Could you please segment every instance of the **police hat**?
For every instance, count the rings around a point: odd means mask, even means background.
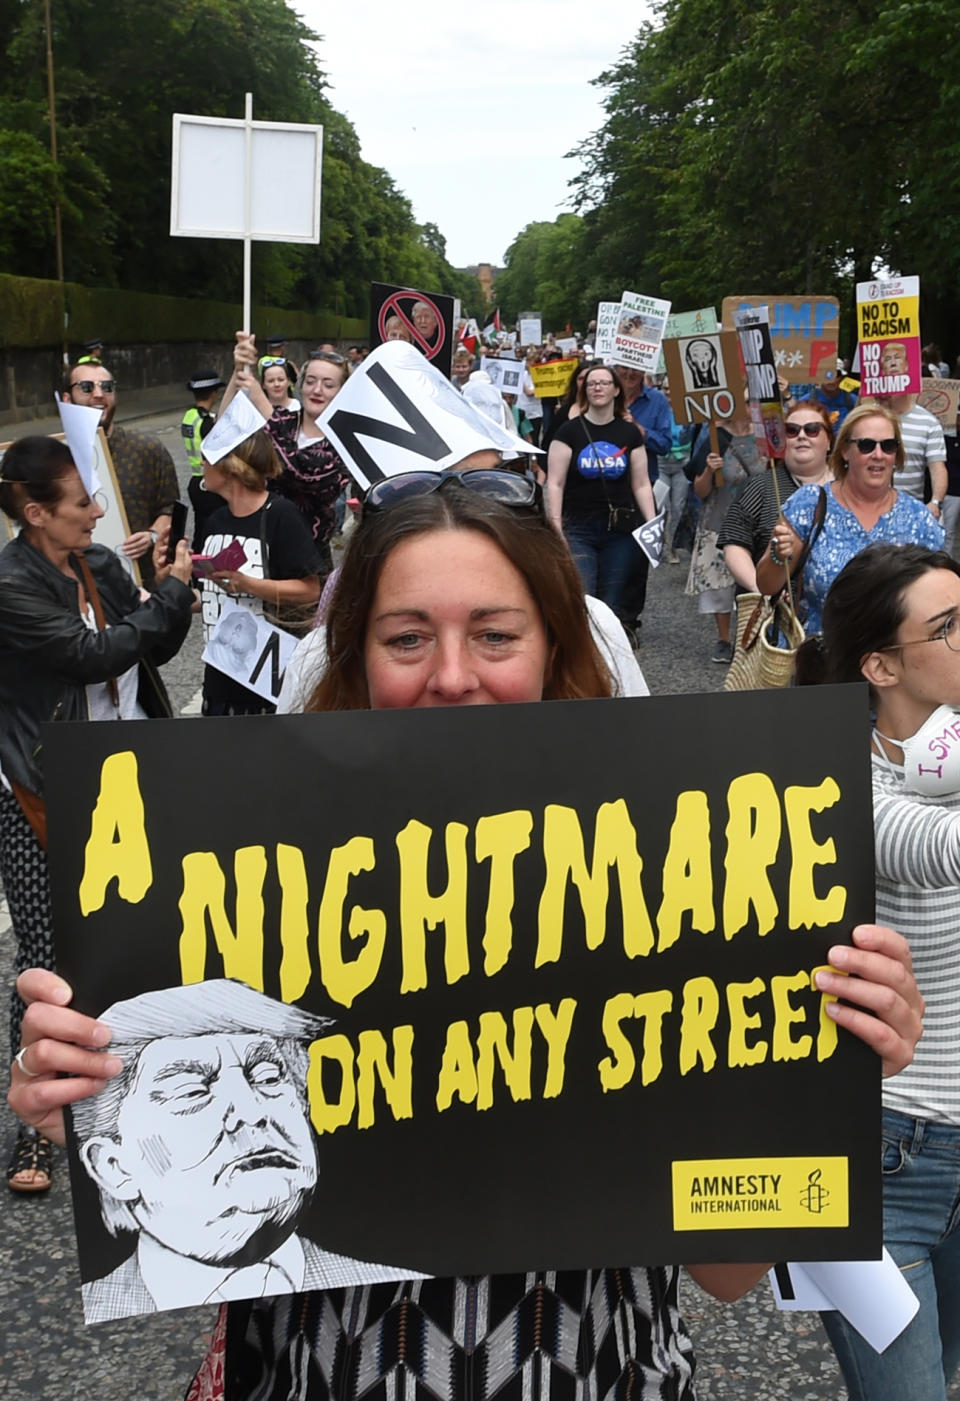
[[[225,383],[219,376],[215,370],[206,369],[198,371],[187,383],[186,388],[192,392],[208,391],[225,387]]]

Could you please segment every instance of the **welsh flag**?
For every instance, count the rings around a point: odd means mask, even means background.
[[[475,354],[478,341],[481,334],[476,319],[470,318],[464,324],[459,337],[459,343],[467,348],[472,355]]]

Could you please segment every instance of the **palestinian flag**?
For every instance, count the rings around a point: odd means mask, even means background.
[[[460,332],[459,343],[469,350],[471,355],[475,355],[477,344],[481,334],[476,319],[470,318],[464,324]]]
[[[501,330],[501,322],[500,318],[499,307],[497,307],[484,323],[481,334],[484,341],[488,344],[493,344],[497,343],[497,338]]]

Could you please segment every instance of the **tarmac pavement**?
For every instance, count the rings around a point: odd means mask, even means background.
[[[66,1165],[59,1154],[54,1186],[45,1197],[4,1195],[0,1233],[0,1397],[15,1401],[39,1398],[50,1401],[179,1401],[202,1355],[214,1313],[209,1309],[192,1309],[87,1328],[83,1326]],[[702,1401],[728,1401],[746,1397],[766,1401],[789,1396],[796,1401],[839,1401],[847,1395],[817,1316],[807,1313],[777,1313],[765,1281],[737,1305],[718,1304],[685,1276],[682,1307],[698,1354],[697,1393]],[[652,573],[639,657],[653,694],[704,692],[704,723],[709,723],[709,694],[721,688],[726,668],[709,662],[715,639],[713,620],[697,615],[695,601],[683,595],[686,567],[665,565]],[[197,624],[180,654],[164,671],[176,714],[198,714],[202,642]],[[140,402],[139,430],[156,432],[174,457],[185,493],[188,471],[177,426],[189,399],[182,392],[159,413],[155,403]],[[0,983],[9,983],[13,952],[7,907],[0,896]],[[13,1131],[9,1113],[0,1119],[0,1152],[5,1162]],[[14,426],[26,432],[57,431],[55,420]],[[120,418],[139,417],[137,396],[130,396]],[[949,1390],[951,1401],[960,1399],[960,1383]],[[2,428],[0,437],[23,434]]]

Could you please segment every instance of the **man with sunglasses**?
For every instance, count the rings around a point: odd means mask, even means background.
[[[175,467],[169,452],[155,437],[120,427],[114,421],[117,403],[116,384],[113,374],[102,364],[91,362],[72,366],[65,372],[61,396],[64,401],[101,409],[100,424],[107,436],[115,473],[130,532],[122,547],[127,557],[138,561],[143,584],[152,591],[154,584],[153,548],[158,532],[166,527],[179,491]]]

